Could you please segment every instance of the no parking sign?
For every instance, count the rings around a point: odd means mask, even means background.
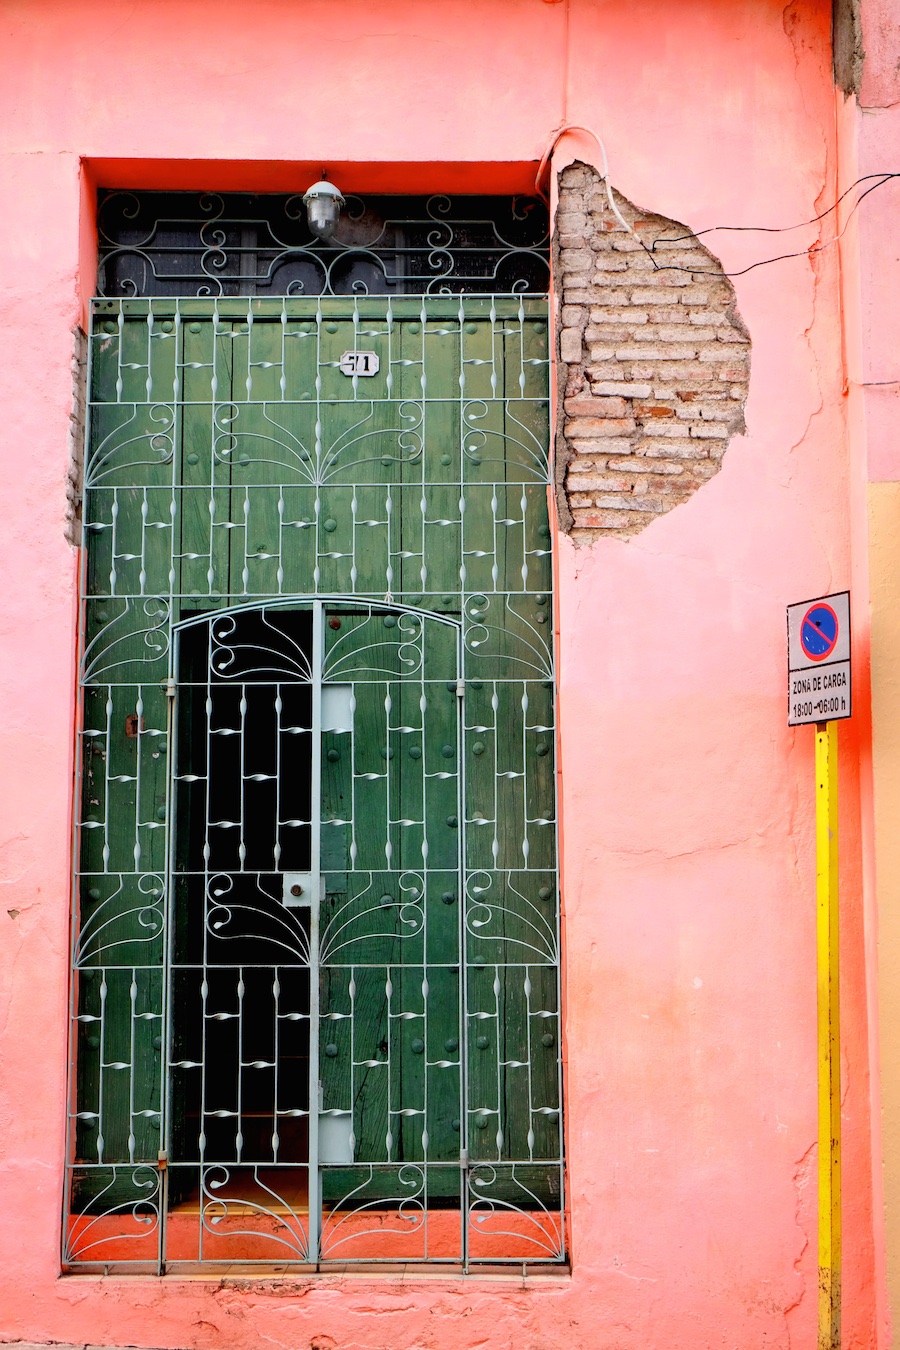
[[[847,591],[792,605],[787,607],[789,672],[789,726],[848,718],[851,714],[850,618],[849,595]]]

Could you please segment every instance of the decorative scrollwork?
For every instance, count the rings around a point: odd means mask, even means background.
[[[264,889],[261,876],[241,873],[239,879],[242,883],[250,882],[253,887],[252,902],[240,891],[238,898],[232,898],[237,877],[229,873],[218,873],[209,878],[206,889],[207,897],[206,928],[211,938],[242,943],[252,940],[263,942],[286,954],[299,964],[308,965],[310,957],[309,937],[294,911],[287,909]]]
[[[475,1164],[469,1172],[470,1199],[469,1208],[469,1225],[475,1241],[503,1242],[507,1257],[527,1257],[560,1260],[565,1253],[561,1212],[548,1209],[544,1196],[546,1189],[546,1174],[540,1169],[509,1165]]]
[[[394,614],[370,607],[362,623],[350,628],[331,646],[324,663],[323,676],[329,682],[353,680],[363,681],[387,677],[406,678],[421,671],[424,658],[423,620],[419,615],[404,611]]]
[[[371,944],[380,939],[408,939],[422,933],[425,921],[423,903],[425,884],[423,873],[406,871],[392,877],[397,894],[384,894],[385,874],[380,872],[377,888],[373,873],[368,873],[368,882],[363,889],[339,904],[323,923],[320,941],[320,957],[323,965],[349,960],[348,951],[355,943]],[[353,873],[354,881],[366,874]],[[378,921],[373,932],[373,918]]]
[[[85,464],[85,488],[96,488],[114,476],[171,464],[173,459],[175,411],[173,406],[163,403],[154,403],[140,408],[134,403],[124,402],[120,404],[126,415],[123,420],[94,446]]]
[[[147,665],[164,662],[169,650],[170,634],[169,622],[170,606],[167,599],[156,595],[141,602],[134,599],[104,601],[108,608],[118,608],[119,612],[111,618],[96,616],[104,624],[88,643],[83,654],[81,678],[83,683],[109,682],[114,671],[119,682],[139,683],[148,679]]]
[[[520,676],[524,667],[530,678],[552,679],[552,659],[547,639],[536,625],[515,603],[515,596],[487,596],[482,594],[468,597],[465,603],[464,643],[468,653],[479,658],[479,668],[487,674],[489,669],[483,662],[495,663],[498,677],[514,673]],[[492,621],[492,613],[496,615],[496,621]]]
[[[491,463],[502,464],[505,476],[511,464],[523,469],[537,482],[545,482],[547,475],[548,449],[531,429],[515,416],[511,403],[506,405],[503,429],[479,424],[489,417],[489,406],[485,399],[472,399],[464,403],[462,408],[463,434],[462,444],[465,457],[474,464]]]
[[[112,950],[133,944],[151,944],[161,939],[164,927],[164,882],[162,876],[148,873],[128,877],[120,872],[116,890],[92,910],[85,919],[78,934],[74,955],[76,967],[98,958],[107,961]],[[141,899],[134,895],[134,881]]]
[[[159,1233],[161,1213],[161,1186],[159,1172],[149,1165],[78,1168],[76,1183],[80,1211],[72,1215],[64,1243],[63,1259],[66,1263],[121,1260],[120,1244],[143,1243],[145,1247]],[[147,1255],[140,1253],[127,1259],[155,1259],[157,1243],[153,1243],[154,1250]],[[100,1185],[98,1190],[94,1183],[94,1177]]]
[[[241,455],[247,454],[255,465],[266,465],[286,471],[288,475],[287,482],[298,481],[306,486],[318,481],[311,451],[301,440],[274,420],[266,404],[261,405],[263,418],[272,431],[264,436],[259,430],[247,431],[242,429],[240,422],[242,407],[234,402],[217,405],[215,412],[214,458],[217,465],[230,465],[239,462]]]
[[[203,1169],[201,1184],[201,1224],[204,1231],[218,1239],[246,1239],[287,1249],[295,1260],[305,1263],[309,1258],[308,1224],[306,1219],[286,1197],[284,1186],[280,1193],[264,1180],[261,1167],[235,1167],[220,1165]],[[271,1177],[272,1169],[266,1169],[266,1179]],[[283,1171],[279,1179],[286,1180]]]
[[[228,681],[268,680],[311,682],[312,674],[308,653],[292,634],[278,623],[279,616],[289,624],[294,616],[290,611],[262,607],[245,614],[228,614],[214,620],[210,626],[210,671],[216,679]]]
[[[322,454],[318,479],[321,483],[338,482],[353,469],[371,462],[377,457],[390,464],[412,464],[420,460],[424,449],[423,429],[424,411],[421,405],[413,400],[402,399],[395,405],[396,415],[404,425],[384,428],[375,424],[376,403],[360,400],[353,406],[368,410],[358,422],[344,431]],[[368,456],[361,452],[365,449],[369,450]]]
[[[113,191],[101,194],[98,211],[100,245],[99,294],[106,296],[182,295],[221,296],[244,294],[286,295],[447,294],[509,292],[545,293],[549,285],[549,219],[546,206],[537,199],[492,197],[452,199],[448,196],[348,198],[337,236],[325,241],[310,234],[302,201],[298,194],[263,196]]]
[[[389,1234],[410,1237],[424,1232],[427,1220],[425,1169],[411,1163],[398,1168],[377,1168],[373,1165],[353,1169],[362,1179],[334,1207],[324,1220],[321,1238],[322,1258],[328,1260],[334,1259],[338,1250],[377,1232],[379,1236]],[[367,1229],[360,1222],[360,1216],[379,1215],[378,1222]],[[396,1192],[383,1185],[388,1180],[395,1182]]]
[[[508,948],[518,948],[529,959],[553,964],[559,959],[555,915],[544,910],[513,883],[513,872],[495,873],[479,871],[469,873],[466,878],[466,927],[471,937],[486,943],[499,943]]]

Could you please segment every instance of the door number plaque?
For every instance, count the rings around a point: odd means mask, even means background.
[[[345,351],[340,358],[339,367],[342,373],[348,376],[362,376],[369,377],[377,374],[380,367],[379,356],[375,351]]]

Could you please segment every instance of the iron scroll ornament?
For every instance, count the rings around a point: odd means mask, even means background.
[[[105,297],[283,295],[305,295],[546,293],[549,286],[550,240],[548,208],[539,199],[480,196],[349,197],[336,237],[323,241],[308,230],[301,195],[136,192],[102,191],[98,203],[99,261],[98,294]]]

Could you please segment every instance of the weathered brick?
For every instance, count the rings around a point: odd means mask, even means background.
[[[581,528],[605,531],[623,530],[641,522],[633,521],[627,517],[611,511],[599,511],[591,508],[590,510],[573,512],[575,529]],[[647,522],[653,517],[647,516]]]
[[[700,354],[700,361],[734,361],[746,358],[747,348],[722,342],[716,342],[708,347],[704,347]]]
[[[560,231],[569,230],[584,232],[587,227],[587,215],[582,211],[571,209],[566,202],[566,209],[560,209],[557,214],[557,227]]]
[[[734,327],[729,325],[727,328],[721,328],[715,331],[715,337],[721,343],[739,343],[748,344],[750,339],[736,331]]]
[[[686,227],[662,217],[644,216],[616,193],[619,208],[645,243],[619,225],[609,208],[605,185],[595,171],[579,164],[563,170],[556,238],[561,279],[561,352],[567,366],[564,433],[570,450],[566,483],[576,539],[603,533],[632,534],[686,498],[717,470],[733,427],[740,424],[749,370],[747,337],[738,319],[733,319],[734,290],[717,261]],[[656,247],[652,258],[643,244]]]
[[[676,475],[684,473],[684,464],[660,459],[649,459],[644,456],[633,455],[626,457],[622,456],[610,458],[607,462],[607,466],[610,470],[614,469],[634,473]]]
[[[720,423],[692,423],[690,427],[690,434],[692,438],[699,439],[721,439],[723,435],[723,429]]]
[[[595,473],[578,477],[578,492],[601,491],[631,492],[634,488],[634,479],[623,473]]]
[[[612,277],[616,274],[626,272],[628,268],[628,264],[625,258],[610,255],[592,259],[592,265],[594,269],[593,281],[600,286],[609,285]]]
[[[712,327],[703,328],[683,325],[661,325],[656,330],[664,341],[698,343],[716,340],[717,330]],[[682,318],[680,311],[675,312]]]
[[[655,403],[654,404],[640,403],[636,403],[634,407],[634,414],[639,419],[646,419],[671,418],[675,416],[675,410],[668,405]]]
[[[581,440],[567,439],[570,450],[574,452],[575,456],[589,456],[597,463],[606,459],[612,452],[617,450],[620,455],[628,453],[632,444],[624,438],[618,442],[613,438],[594,438]],[[697,440],[692,443],[698,446],[707,443]]]
[[[631,325],[598,325],[590,324],[585,328],[584,338],[587,343],[612,344],[632,341],[635,337],[635,328]]]
[[[644,329],[635,330],[635,341],[644,341],[681,345],[698,343],[704,339],[697,331],[687,326],[656,324],[650,324]],[[709,330],[709,337],[714,341],[715,334],[714,330]],[[696,352],[696,348],[692,345],[691,350]]]
[[[735,332],[729,324],[725,314],[705,306],[700,309],[684,309],[680,307],[676,312],[679,322],[688,322],[692,325],[703,327],[721,328],[726,331]],[[686,299],[682,295],[682,300]]]
[[[668,458],[700,459],[706,457],[708,452],[706,447],[701,441],[686,438],[679,440],[666,440],[658,441],[651,439],[642,440],[639,447],[641,454],[649,457]]]
[[[614,359],[609,361],[599,362],[593,362],[584,368],[593,390],[600,392],[598,387],[600,383],[614,382],[634,379],[629,370],[620,363]]]
[[[686,329],[690,321],[690,312],[673,305],[657,306],[653,305],[647,308],[648,320],[652,324],[683,325]]]
[[[679,303],[678,289],[686,285],[690,285],[690,278],[681,276],[674,272],[664,272],[649,268],[645,269],[636,267],[629,270],[628,283],[633,287],[640,288],[634,293],[638,303],[673,304]],[[667,301],[666,296],[672,296]],[[643,300],[640,296],[643,291]]]
[[[592,323],[615,323],[642,324],[648,322],[648,313],[628,305],[621,305],[617,306],[592,306],[590,310],[590,319]]]
[[[734,421],[739,414],[739,410],[729,403],[716,405],[703,404],[700,409],[702,420],[721,423]]]
[[[636,424],[633,418],[621,417],[622,418],[606,417],[591,418],[580,417],[567,421],[566,432],[570,439],[581,440],[602,437],[616,437],[627,436],[635,431]]]
[[[560,357],[563,362],[570,363],[580,362],[582,355],[583,347],[581,331],[576,328],[563,328],[560,334]]]
[[[626,416],[627,406],[623,397],[585,397],[566,398],[565,403],[565,412],[572,417],[587,417],[620,418]]]
[[[669,361],[694,359],[697,355],[697,349],[684,344],[652,343],[636,345],[626,344],[615,351],[616,359],[623,361],[638,360]]]
[[[614,306],[622,303],[627,297],[618,289],[603,285],[597,285],[592,287],[589,293],[591,297],[591,303],[595,305]]]
[[[594,392],[598,395],[620,395],[628,398],[637,399],[649,397],[652,392],[651,385],[622,381],[602,381],[594,385]]]
[[[594,505],[601,508],[625,510],[637,510],[659,512],[664,510],[664,499],[646,494],[637,497],[625,494],[618,496],[611,494],[597,494],[594,498]]]
[[[703,365],[698,359],[690,361],[672,361],[660,363],[659,372],[654,372],[660,380],[665,379],[672,382],[682,382],[688,380],[695,380],[705,386],[707,382],[716,379],[719,372],[708,365]]]
[[[649,283],[645,291],[638,290],[632,291],[630,295],[631,302],[638,306],[645,305],[664,306],[678,304],[678,297],[677,293],[652,286]],[[629,278],[633,286],[635,278]]]
[[[655,421],[652,427],[652,431],[648,433],[655,437],[668,438],[677,438],[684,437],[688,430],[678,419],[672,419],[669,421]]]

